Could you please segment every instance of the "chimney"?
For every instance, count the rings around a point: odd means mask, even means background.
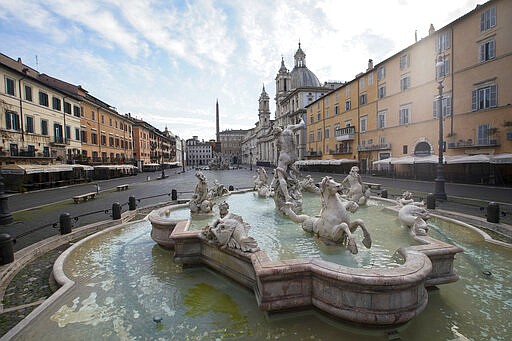
[[[367,71],[371,70],[372,68],[373,70],[373,61],[374,60],[370,59],[368,61],[368,66]]]
[[[417,30],[415,30],[415,42],[417,42]]]
[[[22,64],[22,59],[19,57],[17,61],[19,64]]]

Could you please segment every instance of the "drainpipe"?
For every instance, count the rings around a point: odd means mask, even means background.
[[[103,164],[103,160],[101,152],[101,138],[100,119],[100,108],[98,105],[97,110],[97,120],[98,124],[97,125],[98,129],[97,133],[98,151],[98,158],[102,159],[101,164]]]
[[[450,69],[451,77],[451,93],[452,91],[451,100],[452,101],[451,106],[452,112],[450,118],[450,134],[453,135],[454,129],[454,115],[453,108],[454,108],[453,104],[454,94],[455,96],[454,89],[454,44],[453,37],[454,39],[453,30],[453,26],[451,29],[451,71]]]
[[[66,96],[63,96],[62,101],[63,119],[63,141],[66,146],[68,138],[69,137],[66,137],[67,130],[66,129],[66,114],[64,109],[65,103],[64,105]],[[66,147],[64,147],[66,160],[68,160],[68,151]]]
[[[20,111],[21,135],[22,147],[24,147],[24,124],[23,115],[22,102],[22,98],[21,81],[25,79],[27,76],[28,68],[24,68],[22,69],[23,77],[18,80],[19,95]]]

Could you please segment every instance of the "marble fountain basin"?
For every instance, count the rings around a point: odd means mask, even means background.
[[[248,288],[254,292],[260,310],[271,312],[305,309],[314,307],[337,318],[363,325],[388,326],[403,324],[421,313],[428,303],[427,287],[454,282],[458,279],[453,266],[455,255],[464,250],[428,236],[410,236],[407,230],[401,228],[395,213],[390,214],[375,200],[371,201],[369,207],[360,209],[357,213],[368,214],[364,220],[374,240],[374,248],[379,249],[379,238],[385,239],[394,233],[400,234],[397,247],[388,245],[387,253],[391,255],[385,262],[377,264],[359,242],[360,255],[370,261],[361,262],[341,246],[325,246],[311,235],[303,231],[297,223],[293,228],[277,216],[272,199],[261,199],[251,192],[232,194],[227,200],[230,205],[230,212],[240,214],[252,227],[250,234],[258,241],[261,250],[254,252],[243,252],[237,249],[221,248],[208,242],[201,232],[201,227],[219,215],[191,217],[185,204],[160,208],[149,215],[152,226],[151,238],[161,246],[171,250],[174,262],[186,265],[204,264]],[[308,239],[307,250],[318,246],[319,252],[295,252],[283,251],[279,239],[286,238],[292,247]],[[319,198],[315,196],[305,197],[305,207],[317,213]],[[279,252],[274,250],[276,242]],[[375,221],[367,222],[372,216]]]

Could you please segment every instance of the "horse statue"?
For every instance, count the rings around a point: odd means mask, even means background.
[[[430,219],[430,215],[428,211],[423,207],[413,204],[415,203],[410,203],[405,205],[400,209],[398,213],[399,219],[403,226],[410,229],[410,233],[415,235],[422,236],[427,235],[428,229],[428,225],[426,221]]]
[[[359,174],[359,169],[357,166],[353,166],[349,173],[341,183],[344,186],[349,188],[349,190],[345,197],[348,201],[353,201],[360,205],[365,205],[367,201],[370,196],[370,190],[363,187],[365,187]]]
[[[358,248],[353,233],[358,227],[362,229],[364,237],[362,243],[366,248],[370,248],[372,243],[371,237],[364,223],[361,219],[357,219],[351,222],[348,213],[353,213],[358,209],[359,205],[352,201],[344,201],[338,194],[342,189],[342,185],[331,178],[333,177],[324,177],[321,182],[320,187],[320,194],[322,202],[322,207],[319,217],[312,217],[303,214],[297,215],[289,206],[286,210],[286,215],[295,222],[302,224],[302,228],[306,231],[314,233],[323,239],[345,245],[352,254],[358,254]]]

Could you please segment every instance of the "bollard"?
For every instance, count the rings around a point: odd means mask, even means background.
[[[61,235],[67,234],[71,233],[72,228],[72,224],[71,217],[69,213],[62,213],[60,216],[59,220],[60,226],[60,231]]]
[[[228,188],[228,189],[230,192],[234,190],[234,188],[231,184]]]
[[[171,192],[171,199],[172,201],[176,201],[177,199],[177,191],[176,189],[172,189]]]
[[[114,202],[112,205],[112,216],[113,220],[116,220],[121,219],[121,206],[119,202]]]
[[[129,203],[128,201],[129,210],[131,211],[136,210],[136,200],[135,195],[134,197],[133,195],[129,197]]]
[[[385,189],[381,191],[381,198],[388,198],[388,193],[386,189]]]
[[[434,194],[433,193],[429,193],[427,196],[426,201],[427,199],[427,209],[435,209],[436,207],[436,199]]]
[[[10,235],[6,233],[2,233],[1,235],[0,233],[0,265],[8,264],[13,262],[14,260],[13,243],[15,242]]]
[[[493,223],[499,223],[500,210],[499,205],[498,203],[494,202],[489,202],[488,206],[487,207],[487,221]]]

